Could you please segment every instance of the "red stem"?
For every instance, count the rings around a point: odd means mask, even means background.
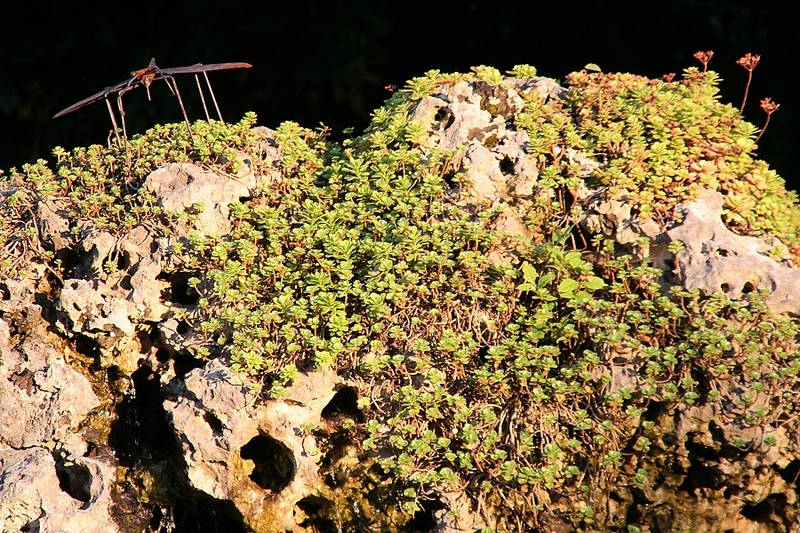
[[[770,121],[771,116],[770,112],[767,116],[765,123],[755,141],[756,143],[757,144],[765,132],[767,128]]]
[[[744,108],[747,100],[749,89],[752,79],[752,69],[748,69],[748,78],[745,89],[744,94],[743,100],[740,109],[740,113],[743,113]]]

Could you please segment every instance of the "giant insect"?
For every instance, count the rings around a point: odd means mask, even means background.
[[[131,72],[131,77],[119,83],[106,87],[100,91],[71,105],[55,114],[52,118],[57,118],[100,100],[104,100],[107,106],[116,138],[120,141],[118,124],[109,97],[116,95],[116,102],[122,125],[122,135],[127,141],[127,134],[125,120],[125,114],[122,97],[126,93],[140,86],[144,87],[150,100],[150,85],[155,81],[163,79],[171,92],[177,100],[191,138],[191,129],[183,102],[174,75],[181,74],[194,74],[195,79],[206,117],[210,119],[203,90],[198,75],[203,75],[219,119],[223,119],[207,73],[212,71],[247,68],[251,68],[252,64],[240,62],[207,64],[199,63],[187,66],[162,69],[156,65],[153,57],[147,67]]]

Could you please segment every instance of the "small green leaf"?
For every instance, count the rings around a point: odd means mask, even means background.
[[[596,276],[590,276],[585,280],[583,285],[586,290],[593,291],[601,289],[606,286],[605,282],[603,279]]]
[[[524,281],[529,284],[535,284],[538,274],[535,268],[527,261],[523,263],[522,268]]]
[[[573,295],[575,290],[579,287],[579,283],[575,280],[571,278],[566,278],[560,282],[557,288],[559,295],[563,298],[571,298]]]

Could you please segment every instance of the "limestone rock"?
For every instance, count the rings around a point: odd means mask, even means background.
[[[19,347],[12,347],[9,342],[8,325],[0,318],[0,410],[0,443],[16,448],[25,448],[33,446],[45,446],[56,441],[65,439],[99,402],[86,378],[66,364],[56,350],[38,338],[27,338]]]
[[[541,78],[522,80],[508,78],[502,86],[496,87],[484,82],[461,81],[441,86],[436,94],[422,99],[412,111],[411,118],[420,123],[429,135],[429,147],[454,152],[454,165],[463,172],[467,182],[458,195],[457,203],[475,211],[504,204],[505,209],[495,224],[496,229],[516,237],[526,239],[531,236],[523,221],[523,214],[537,190],[535,185],[538,175],[536,163],[526,150],[530,140],[528,134],[513,127],[513,117],[524,109],[523,91],[530,91],[544,99],[558,96],[561,90],[552,80]]]
[[[207,235],[221,235],[229,232],[230,224],[228,219],[229,205],[243,197],[249,197],[253,190],[268,183],[276,177],[271,166],[276,165],[280,154],[271,131],[265,128],[259,128],[255,131],[262,137],[261,148],[267,171],[262,175],[258,175],[253,171],[249,156],[239,153],[237,162],[238,170],[235,175],[225,174],[201,167],[192,163],[171,163],[152,172],[144,181],[144,188],[152,192],[160,205],[165,211],[174,213],[186,210],[199,209],[193,224],[195,230]]]
[[[294,509],[297,502],[310,495],[316,495],[323,486],[318,474],[320,455],[316,450],[314,437],[305,433],[303,427],[320,425],[322,410],[333,396],[338,378],[334,372],[300,375],[283,399],[271,401],[260,407],[254,407],[256,397],[252,384],[234,373],[219,360],[213,360],[204,367],[188,373],[182,382],[173,387],[173,396],[164,402],[165,410],[184,452],[189,480],[193,486],[216,498],[233,501],[249,526],[258,531],[282,531],[295,529]]]
[[[0,449],[0,531],[36,531],[40,533],[59,533],[70,532],[93,533],[113,533],[118,531],[109,513],[111,505],[111,482],[113,478],[113,467],[94,459],[82,458],[71,465],[57,464],[50,451],[40,447],[19,450],[11,449]]]
[[[92,533],[117,531],[109,515],[114,468],[100,460],[81,456],[86,450],[86,443],[74,432],[90,411],[100,404],[87,379],[67,365],[55,349],[40,338],[31,335],[17,346],[13,345],[8,324],[0,317],[0,437],[0,531],[33,531],[56,533],[78,531]],[[59,450],[60,459],[56,460],[53,450]]]
[[[740,298],[744,292],[755,289],[764,289],[768,291],[767,303],[774,311],[800,314],[800,271],[792,267],[787,259],[781,260],[785,247],[778,240],[736,235],[725,226],[721,219],[723,199],[719,192],[707,190],[695,200],[683,204],[678,208],[683,216],[683,221],[667,233],[670,240],[681,240],[686,248],[677,255],[677,274],[686,288],[698,288],[708,292],[720,291],[733,298]]]
[[[604,190],[594,191],[584,188],[577,196],[583,205],[583,214],[579,222],[590,232],[613,236],[617,243],[625,245],[633,244],[641,237],[655,238],[660,235],[663,231],[659,224],[652,219],[643,220],[631,213],[632,203],[628,201],[628,196],[624,191],[610,196]]]

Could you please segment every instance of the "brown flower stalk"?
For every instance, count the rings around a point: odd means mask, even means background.
[[[752,79],[752,73],[762,57],[758,54],[747,53],[736,62],[748,71],[748,76],[743,99],[740,109],[740,113],[743,112],[747,100],[749,89]]]

